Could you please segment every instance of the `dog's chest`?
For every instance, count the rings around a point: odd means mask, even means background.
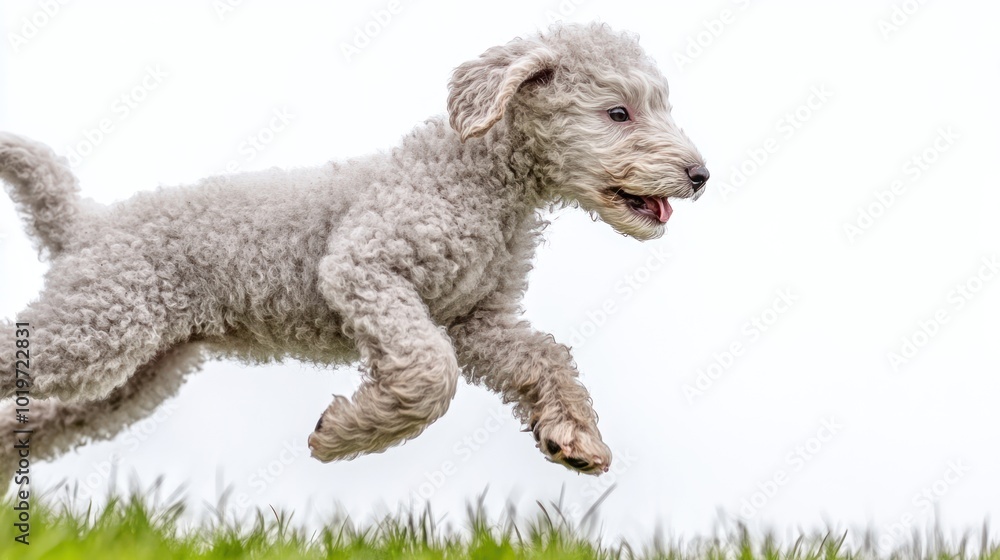
[[[444,260],[451,269],[440,282],[424,287],[423,294],[432,315],[438,324],[447,325],[455,319],[471,312],[476,305],[500,291],[517,290],[523,287],[530,264],[533,242],[529,222],[521,220],[516,224],[502,224],[490,235],[460,236],[443,245]]]
[[[495,273],[505,265],[501,259],[495,259],[502,262],[496,262],[489,266],[475,266],[467,268],[457,275],[449,290],[442,291],[437,297],[428,297],[428,306],[433,317],[441,324],[448,324],[453,320],[472,311],[476,304],[487,298],[499,288],[501,275]]]

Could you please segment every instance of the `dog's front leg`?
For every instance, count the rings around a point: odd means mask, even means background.
[[[591,399],[586,389],[577,379],[578,374],[568,348],[556,342],[551,335],[533,330],[527,322],[518,319],[514,308],[492,307],[487,302],[449,329],[464,373],[472,383],[480,383],[501,395],[505,402],[516,402],[515,414],[528,425],[534,435],[539,449],[550,460],[587,474],[599,474],[608,470],[612,453],[602,440],[597,425],[597,416],[591,405]]]
[[[378,452],[418,435],[432,422],[444,414],[455,394],[459,369],[454,351],[445,333],[433,323],[417,291],[409,281],[377,262],[360,263],[350,257],[330,257],[325,258],[320,266],[320,287],[327,302],[342,317],[344,333],[353,340],[362,358],[366,376],[361,386],[350,400],[338,396],[323,414],[308,441],[312,455],[322,461],[352,458],[364,453]]]

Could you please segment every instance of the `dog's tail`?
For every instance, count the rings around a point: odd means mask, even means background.
[[[46,250],[52,255],[58,254],[67,246],[80,210],[79,185],[65,158],[60,157],[48,146],[16,135],[0,132],[0,177],[9,185],[8,192],[18,211],[26,221],[28,234],[34,238],[40,251]]]

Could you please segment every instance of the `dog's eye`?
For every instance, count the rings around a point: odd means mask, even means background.
[[[611,119],[616,122],[624,122],[629,120],[630,118],[628,111],[623,107],[619,106],[608,110],[608,114]]]

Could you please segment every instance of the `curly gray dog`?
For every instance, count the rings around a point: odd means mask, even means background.
[[[0,134],[0,173],[43,258],[51,260],[42,293],[13,321],[0,322],[0,398],[9,399],[28,389],[33,399],[28,425],[16,423],[13,409],[0,412],[1,468],[15,469],[13,429],[32,428],[30,454],[46,460],[90,440],[107,439],[157,409],[209,355],[263,363],[289,357],[324,365],[360,362],[366,376],[352,399],[336,396],[307,440],[313,456],[324,462],[379,452],[416,436],[448,410],[460,373],[515,404],[515,414],[532,432],[545,457],[582,473],[599,474],[608,470],[612,456],[598,431],[596,414],[567,347],[521,320],[519,303],[544,221],[541,211],[557,205],[578,205],[626,235],[642,240],[660,237],[671,214],[670,198],[698,198],[709,176],[701,155],[671,118],[667,82],[633,37],[597,24],[560,27],[492,49],[455,69],[449,85],[448,120],[433,118],[407,135],[393,151],[302,170],[271,170],[211,178],[194,185],[146,192],[107,207],[84,201],[68,165],[45,146],[8,134]],[[12,349],[24,338],[29,351],[17,357]],[[28,332],[20,332],[15,323],[30,323]]]

